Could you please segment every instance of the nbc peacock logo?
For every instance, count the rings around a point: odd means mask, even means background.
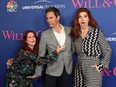
[[[17,8],[18,6],[16,1],[14,0],[10,0],[7,4],[7,12],[17,12]]]

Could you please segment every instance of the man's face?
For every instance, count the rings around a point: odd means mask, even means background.
[[[46,13],[46,19],[48,24],[50,28],[55,28],[55,27],[59,22],[59,16],[56,17],[54,13],[53,12],[50,12]]]

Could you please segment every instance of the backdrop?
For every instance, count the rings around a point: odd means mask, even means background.
[[[109,70],[105,70],[103,73],[103,86],[101,87],[116,87],[116,57],[115,53],[116,49],[115,43],[116,44],[116,0],[0,0],[0,87],[6,87],[4,86],[5,82],[5,76],[7,71],[6,62],[9,58],[15,58],[18,50],[21,44],[22,37],[23,33],[27,30],[33,30],[35,31],[37,35],[44,30],[48,28],[45,18],[45,9],[49,7],[49,6],[53,6],[59,9],[61,13],[61,19],[60,21],[63,25],[70,26],[76,10],[81,7],[85,7],[89,9],[93,15],[93,16],[97,21],[99,25],[99,26],[104,33],[106,37],[106,38],[110,45],[112,49],[112,55],[111,59],[110,66]],[[34,79],[34,86],[37,87],[43,87],[42,84],[42,79],[40,78],[38,79]],[[71,86],[69,87],[72,87],[72,83]]]

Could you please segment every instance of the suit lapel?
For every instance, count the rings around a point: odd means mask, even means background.
[[[53,34],[53,30],[51,28],[50,30],[51,39],[54,43],[56,47],[57,45],[58,47],[59,43],[56,38],[54,32]],[[67,29],[65,28],[67,27],[64,27],[64,31],[66,36],[65,43],[66,47],[68,44],[68,40],[69,34]]]
[[[52,29],[50,29],[50,33],[52,41],[54,41],[54,43],[57,47],[59,43],[58,42],[54,34]]]
[[[66,28],[64,26],[65,36],[66,34],[65,44],[67,47],[68,37],[68,32]]]

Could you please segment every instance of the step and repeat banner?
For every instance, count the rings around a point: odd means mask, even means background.
[[[53,6],[59,9],[61,13],[61,18],[60,22],[64,25],[69,26],[71,26],[72,20],[74,16],[76,10],[81,7],[85,7],[89,9],[91,12],[93,16],[97,21],[101,30],[103,31],[106,37],[106,38],[110,45],[112,49],[112,55],[111,59],[110,66],[109,70],[104,70],[103,73],[103,86],[101,87],[116,87],[116,0],[0,0],[0,87],[5,87],[5,76],[7,72],[7,68],[6,63],[9,58],[16,58],[18,49],[21,45],[21,42],[23,34],[26,30],[31,30],[35,31],[38,36],[44,30],[48,28],[46,21],[45,13],[45,9],[51,6]],[[43,87],[41,78],[37,79],[35,79],[33,80],[34,84],[34,87]],[[73,87],[72,85],[69,87]]]

